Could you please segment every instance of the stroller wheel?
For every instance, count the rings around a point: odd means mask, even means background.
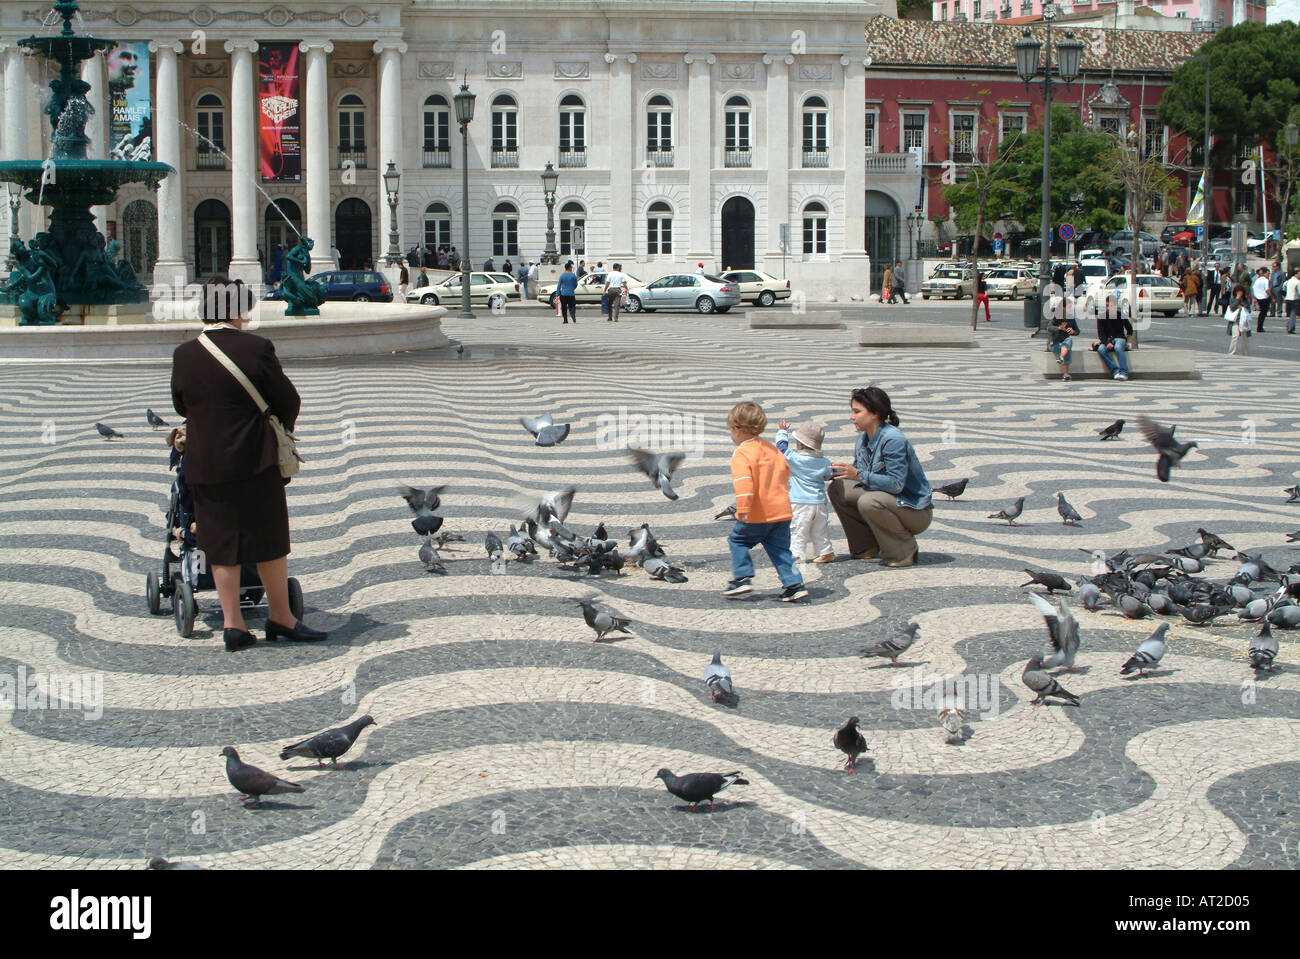
[[[288,595],[290,607],[292,613],[296,619],[301,620],[304,610],[304,602],[303,593],[299,581],[293,577],[288,577]]]
[[[146,577],[146,594],[149,611],[151,615],[159,615],[161,607],[161,594],[159,577],[157,573],[149,573]]]
[[[190,584],[182,580],[178,579],[175,584],[175,591],[173,597],[174,616],[177,630],[179,635],[184,638],[188,638],[192,633],[197,607]]]

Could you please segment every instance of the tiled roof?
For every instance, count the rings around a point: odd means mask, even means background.
[[[1026,28],[1041,42],[1047,29],[1045,23],[1011,24],[980,22],[912,21],[879,16],[866,21],[866,50],[874,65],[945,66],[1004,68],[1014,73],[1014,44]],[[1058,23],[1053,31],[1059,41],[1067,30],[1085,44],[1081,69],[1090,72],[1113,69],[1120,71],[1171,71],[1196,53],[1206,37],[1188,32],[1082,27]]]

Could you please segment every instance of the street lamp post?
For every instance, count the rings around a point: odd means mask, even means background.
[[[543,264],[553,265],[558,263],[558,251],[556,246],[553,214],[558,180],[558,174],[549,160],[541,176],[547,212],[546,246],[541,258]]]
[[[1210,167],[1210,62],[1208,56],[1202,54],[1191,58],[1186,62],[1205,62],[1204,131],[1203,141],[1202,198],[1202,262],[1207,264],[1209,259],[1212,203],[1211,204],[1212,190]]]
[[[1051,189],[1050,145],[1053,72],[1051,36],[1051,24],[1058,14],[1055,4],[1044,5],[1042,16],[1046,24],[1046,54],[1043,68],[1044,110],[1043,166],[1041,232],[1041,252],[1039,294],[1040,309],[1050,277]],[[1039,70],[1039,51],[1042,46],[1026,29],[1015,45],[1016,71],[1026,86],[1034,80]],[[1056,72],[1060,80],[1068,85],[1077,77],[1084,44],[1074,38],[1073,33],[1067,33],[1066,39],[1057,43],[1058,63]]]
[[[397,219],[398,194],[400,181],[400,174],[395,165],[394,161],[389,160],[383,178],[390,213],[389,248],[387,254],[387,262],[390,267],[400,267],[402,260],[402,256],[399,244],[399,237]]]
[[[909,262],[915,259],[914,254],[915,247],[914,242],[916,218],[916,212],[910,212],[906,218],[908,230],[908,258]]]
[[[11,271],[17,267],[17,260],[14,254],[15,242],[18,238],[18,217],[21,204],[21,190],[15,193],[10,186],[6,184],[10,214],[8,253],[5,267]]]
[[[462,197],[463,229],[461,259],[463,265],[462,274],[462,309],[459,316],[463,318],[475,318],[470,307],[470,297],[469,220],[467,128],[474,116],[475,95],[469,91],[466,74],[459,92],[453,98],[457,120],[462,134]]]
[[[1286,243],[1286,234],[1290,219],[1291,195],[1295,188],[1295,169],[1297,141],[1300,137],[1300,125],[1292,121],[1286,124],[1284,128],[1284,134],[1288,147],[1288,188],[1281,216],[1282,242]]]

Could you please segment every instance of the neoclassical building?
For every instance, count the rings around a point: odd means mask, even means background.
[[[870,17],[895,12],[891,1],[770,2],[766,0],[497,0],[420,0],[261,6],[244,0],[216,0],[195,6],[162,0],[121,3],[83,3],[81,29],[125,41],[148,41],[154,156],[177,169],[157,191],[129,189],[99,214],[139,273],[159,283],[192,281],[220,271],[259,280],[259,258],[302,231],[314,238],[318,255],[336,245],[346,265],[382,264],[389,245],[389,212],[382,175],[391,161],[400,176],[397,215],[402,250],[423,242],[454,245],[474,260],[537,259],[545,246],[547,213],[540,174],[549,161],[559,173],[553,209],[560,256],[615,261],[643,280],[704,262],[711,269],[755,267],[786,277],[813,296],[861,293],[867,281],[864,27]],[[44,30],[49,9],[20,1],[0,6],[0,47],[4,65],[3,152],[6,157],[45,155],[49,127],[39,106],[49,77],[14,42]],[[111,68],[102,57],[87,64],[96,152],[107,151]],[[462,144],[452,99],[464,81],[477,99],[468,132],[468,241],[462,227]],[[297,95],[266,97],[269,49],[296,59]],[[274,148],[287,154],[266,165],[266,118],[294,130]],[[22,205],[20,234],[40,227],[42,213]]]

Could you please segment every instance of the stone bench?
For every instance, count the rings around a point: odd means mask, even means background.
[[[889,348],[970,348],[975,346],[974,333],[967,323],[945,324],[927,324],[866,323],[857,329],[856,336],[858,345],[866,347]]]
[[[1145,347],[1126,354],[1131,379],[1200,379],[1194,351]],[[1101,357],[1087,346],[1079,348],[1076,341],[1076,347],[1071,353],[1071,378],[1111,378],[1111,374]],[[1036,350],[1031,354],[1034,375],[1046,378],[1059,378],[1063,372],[1053,352]]]
[[[777,311],[755,309],[747,312],[748,324],[749,329],[801,329],[818,330],[823,329],[840,330],[845,328],[840,311],[828,311],[797,313],[783,310]]]

